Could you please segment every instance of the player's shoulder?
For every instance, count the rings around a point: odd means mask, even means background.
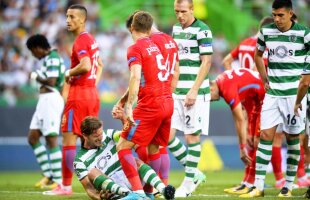
[[[240,42],[240,46],[241,44],[246,45],[254,44],[255,45],[257,41],[257,37],[253,36],[246,38]]]
[[[75,156],[75,157],[74,161],[77,162],[82,162],[81,158],[82,158],[84,154],[86,154],[88,150],[82,147],[77,151],[77,152]]]
[[[204,30],[210,30],[209,26],[204,22],[198,19],[194,20],[196,21],[190,26],[193,27],[199,27],[201,31]]]
[[[303,25],[298,23],[295,23],[291,30],[301,31],[305,31],[309,32],[310,28],[309,30],[309,27]]]

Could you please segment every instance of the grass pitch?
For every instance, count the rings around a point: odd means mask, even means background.
[[[34,188],[34,183],[41,178],[39,172],[0,172],[0,200],[60,200],[64,199],[77,200],[88,200],[88,197],[84,191],[82,186],[74,176],[73,186],[74,194],[71,196],[42,196],[42,190]],[[225,171],[211,172],[206,172],[207,179],[207,183],[200,185],[192,196],[187,198],[187,199],[191,200],[205,199],[209,200],[214,199],[218,200],[237,199],[242,199],[237,196],[227,194],[223,192],[223,189],[231,187],[239,183],[242,177],[243,173],[242,171],[238,171],[224,170]],[[274,183],[273,174],[267,174],[266,186],[271,185],[265,189],[265,199],[279,199],[276,197],[279,191],[280,190],[271,187]],[[184,171],[172,171],[170,174],[170,183],[176,187],[178,187],[184,176]],[[302,194],[306,191],[305,187],[304,189],[295,189],[293,192],[294,197],[285,199],[302,199]]]

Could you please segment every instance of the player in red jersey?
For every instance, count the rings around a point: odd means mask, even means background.
[[[244,40],[235,48],[227,55],[225,57],[222,62],[225,69],[226,70],[232,69],[232,62],[235,60],[239,60],[239,66],[242,68],[246,68],[254,70],[256,70],[255,64],[254,61],[254,55],[256,47],[257,39],[257,33],[256,35],[249,37]],[[271,17],[266,17],[261,20],[259,27],[259,31],[261,27],[265,25],[273,22],[273,18]],[[267,66],[267,62],[268,52],[266,49],[264,56],[265,66]]]
[[[239,139],[240,155],[242,161],[246,164],[247,176],[243,178],[244,184],[237,188],[234,194],[241,194],[246,193],[253,184],[255,179],[255,151],[253,141],[248,141],[248,138],[252,138],[259,137],[260,129],[260,114],[265,93],[265,89],[258,73],[259,72],[244,68],[240,69],[228,70],[218,76],[215,80],[210,82],[211,100],[218,100],[220,96],[223,97],[227,104],[229,104],[232,111],[235,124]],[[246,110],[248,120],[243,113],[242,107]]]
[[[98,45],[93,36],[86,32],[85,28],[87,16],[87,11],[85,7],[81,5],[76,4],[69,7],[66,14],[68,31],[72,32],[76,37],[73,45],[71,57],[71,68],[65,72],[66,81],[70,86],[67,100],[65,106],[62,121],[62,128],[63,136],[62,151],[63,155],[62,160],[62,176],[63,178],[62,185],[51,191],[46,192],[46,194],[55,195],[68,195],[72,194],[72,183],[73,163],[76,152],[76,142],[78,137],[81,137],[80,125],[83,119],[87,116],[98,116],[100,104],[98,93],[96,87],[96,80],[99,80],[102,70],[102,63],[99,57],[99,50]]]
[[[171,90],[168,91],[171,96],[176,86],[179,76],[179,70],[178,47],[176,43],[172,37],[165,33],[161,32],[153,26],[151,30],[151,39],[159,48],[164,58],[165,64],[167,71],[164,76],[168,78],[168,85],[171,85]],[[155,157],[150,155],[150,164],[153,168],[158,169],[159,175],[163,182],[167,185],[168,183],[168,178],[170,167],[170,160],[168,152],[165,146],[161,146],[159,150],[160,157],[157,161],[151,160]]]
[[[118,153],[123,170],[132,186],[133,192],[123,199],[145,199],[146,196],[143,190],[142,185],[137,172],[137,168],[131,150],[135,145],[144,146],[148,146],[148,150],[151,155],[158,151],[159,146],[167,146],[171,122],[171,118],[173,111],[173,101],[171,93],[171,86],[167,84],[169,76],[165,76],[167,71],[163,57],[157,45],[149,38],[153,20],[152,16],[148,12],[139,11],[134,15],[130,29],[135,44],[129,47],[127,53],[127,57],[130,73],[129,88],[120,100],[117,105],[123,108],[126,103],[125,112],[127,115],[127,121],[123,128],[122,134],[117,147]],[[132,111],[132,108],[136,95],[138,96],[137,106]],[[171,186],[171,191],[174,194],[175,189]]]

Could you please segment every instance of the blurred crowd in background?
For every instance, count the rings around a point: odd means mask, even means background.
[[[127,47],[133,42],[129,33],[125,28],[124,22],[117,20],[113,21],[112,28],[106,29],[102,28],[102,17],[100,17],[100,12],[105,10],[100,2],[95,0],[0,0],[0,7],[0,106],[34,105],[37,95],[37,84],[29,80],[29,73],[40,67],[40,61],[36,60],[27,49],[25,44],[27,39],[30,35],[38,33],[43,34],[47,37],[53,48],[56,48],[64,60],[67,68],[70,68],[70,57],[72,45],[74,39],[73,35],[66,30],[66,19],[65,12],[68,6],[77,3],[81,3],[85,5],[88,10],[88,15],[87,30],[95,36],[101,51],[100,55],[104,64],[104,70],[98,87],[100,94],[101,101],[104,103],[111,103],[118,99],[127,88],[129,76],[126,58]],[[230,41],[225,38],[224,34],[215,33],[213,43],[214,51],[212,68],[209,76],[214,77],[224,70],[221,62],[224,56],[236,45],[236,41]],[[261,1],[257,1],[253,0],[248,6],[249,0],[233,0],[235,5],[241,9],[245,9],[243,5],[247,5],[246,9],[259,21],[265,12],[271,14],[271,1],[267,0]],[[296,9],[301,8],[300,12],[309,10],[310,0],[294,0]],[[175,20],[164,26],[159,28],[167,32],[171,31],[172,23],[176,22],[176,17],[172,16]],[[303,13],[304,24],[309,26],[310,22],[310,15],[308,11]],[[208,5],[208,0],[198,0],[200,6],[204,6]],[[253,29],[242,37],[247,37],[255,33],[256,23]],[[173,9],[173,4],[171,0],[171,9]],[[267,4],[267,9],[263,6]],[[208,24],[208,17],[206,20]]]

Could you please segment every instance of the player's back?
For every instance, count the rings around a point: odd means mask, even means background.
[[[238,58],[239,62],[241,68],[254,69],[255,66],[254,57],[256,46],[257,40],[257,36],[253,36],[243,40],[236,48],[231,51],[231,56],[236,59]],[[263,57],[265,66],[267,66],[268,58],[268,51],[265,51]]]
[[[245,99],[254,98],[258,95],[262,96],[265,92],[263,84],[258,72],[251,70],[243,68],[228,70],[218,76],[216,80],[218,86],[220,91],[220,94],[225,100],[232,108],[238,104],[239,102],[243,102]]]
[[[142,67],[141,77],[139,90],[138,97],[138,105],[146,104],[150,107],[151,102],[161,101],[167,97],[165,92],[168,86],[162,76],[161,68],[165,67],[163,62],[163,57],[157,45],[149,38],[141,38],[133,45],[128,48],[127,58],[129,67],[130,67],[134,64],[140,64]]]
[[[178,61],[178,47],[176,43],[172,37],[165,33],[161,32],[154,32],[156,33],[152,33],[151,38],[154,43],[158,46],[164,58],[163,62],[165,63],[166,69],[162,70],[162,74],[163,78],[167,78],[168,82],[168,84],[171,84],[171,82],[173,75],[175,66]]]
[[[87,72],[78,76],[74,76],[70,77],[70,83],[69,100],[74,99],[92,99],[97,98],[98,94],[95,86],[96,80],[96,72],[98,65],[99,51],[98,44],[93,37],[93,36],[86,32],[82,32],[75,40],[72,50],[71,61],[71,68],[75,67],[79,64],[81,59],[85,57],[89,57],[91,62],[91,69]]]

